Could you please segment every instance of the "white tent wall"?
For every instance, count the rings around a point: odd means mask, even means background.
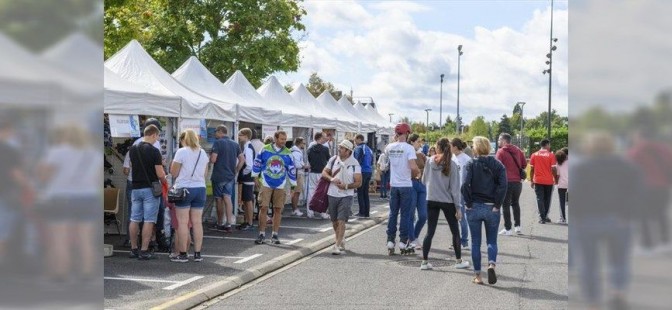
[[[262,118],[254,122],[256,123],[266,125],[280,125],[283,116],[281,111],[270,104],[262,97],[246,78],[241,71],[237,70],[223,85],[242,99],[241,107],[243,105],[250,107],[255,107],[260,109],[256,111],[266,111]],[[243,115],[241,119],[253,117],[255,115]],[[241,113],[247,113],[241,109]],[[252,112],[256,114],[261,112]]]
[[[363,133],[368,132],[372,132],[376,131],[376,125],[368,120],[367,118],[362,115],[355,109],[350,101],[345,97],[347,96],[342,96],[338,102],[339,106],[356,119],[357,119],[360,125],[358,132]]]
[[[214,119],[220,120],[231,121],[235,121],[235,108],[233,103],[221,102],[203,96],[196,93],[185,87],[177,81],[156,62],[142,47],[136,40],[133,40],[105,62],[105,66],[126,80],[142,85],[152,90],[162,92],[168,92],[183,98],[182,107],[180,114],[182,117]]]
[[[356,132],[359,128],[356,118],[342,108],[328,91],[325,91],[316,99],[319,105],[318,108],[326,112],[338,121],[338,125],[337,130],[344,132]]]
[[[180,117],[181,98],[168,92],[162,92],[153,91],[144,86],[127,81],[122,78],[107,68],[104,68],[104,105],[103,109],[104,113],[114,114],[143,115],[150,115],[172,117]]]
[[[311,116],[306,110],[301,108],[299,103],[289,94],[279,82],[276,77],[272,76],[256,90],[269,105],[282,111],[282,119],[279,124],[283,126],[300,127],[311,128]]]

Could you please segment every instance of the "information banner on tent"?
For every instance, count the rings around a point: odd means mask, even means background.
[[[292,140],[294,138],[293,135],[293,127],[289,127],[285,126],[286,127],[281,127],[281,130],[285,131],[287,133],[287,137],[288,141]]]
[[[336,135],[337,140],[336,138],[337,143],[341,143],[339,142],[345,139],[345,133],[343,132],[337,132]]]
[[[191,129],[197,133],[198,133],[201,138],[207,138],[207,132],[206,123],[205,119],[189,119],[185,118],[181,120],[180,127],[180,133],[185,130],[187,129]]]
[[[274,137],[274,135],[277,130],[277,126],[266,125],[262,125],[262,140],[266,138],[268,136]]]
[[[112,137],[140,137],[140,130],[139,119],[138,115],[116,115],[110,114],[109,117],[110,129]]]

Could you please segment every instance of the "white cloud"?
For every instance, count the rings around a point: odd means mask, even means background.
[[[358,3],[348,2],[347,9],[344,1],[310,1],[305,3],[310,22],[315,28],[311,29],[306,48],[301,51],[304,61],[299,72],[301,81],[307,80],[308,72],[317,71],[320,76],[347,91],[352,87],[356,96],[370,96],[374,98],[382,115],[393,112],[397,116],[407,116],[416,121],[426,120],[425,108],[431,108],[430,121],[439,122],[440,74],[445,73],[443,88],[443,118],[449,115],[455,119],[457,79],[457,46],[462,43],[464,54],[461,59],[460,86],[460,111],[465,122],[469,122],[480,114],[491,120],[499,119],[504,112],[510,115],[514,104],[519,101],[526,101],[526,115],[537,115],[547,109],[548,93],[548,75],[542,75],[549,46],[550,9],[530,13],[530,19],[520,32],[510,28],[488,29],[474,25],[474,37],[464,37],[453,33],[418,29],[411,14],[432,9],[412,2],[384,2],[372,4],[365,8]],[[554,15],[554,36],[559,38],[558,49],[554,54],[553,81],[553,108],[562,114],[567,114],[567,11],[556,9]]]

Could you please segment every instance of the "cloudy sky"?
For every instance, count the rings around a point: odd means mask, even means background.
[[[549,47],[550,17],[550,1],[456,1],[307,1],[303,4],[308,13],[304,21],[308,31],[301,44],[301,66],[297,73],[276,75],[282,84],[306,83],[311,72],[316,72],[325,80],[333,83],[338,89],[348,92],[352,89],[355,97],[373,97],[381,114],[395,113],[393,120],[401,116],[407,116],[416,121],[426,121],[425,109],[430,108],[430,122],[439,122],[440,90],[440,74],[445,74],[443,86],[443,118],[449,115],[455,120],[457,95],[457,45],[463,45],[460,69],[460,112],[465,123],[470,123],[476,116],[483,115],[489,120],[499,119],[504,112],[510,116],[514,103],[525,100],[525,116],[536,115],[548,109],[548,75],[542,75]],[[554,54],[552,97],[553,108],[563,115],[567,115],[568,64],[567,49],[568,14],[566,1],[555,1],[554,12],[553,36],[558,38],[557,50]]]

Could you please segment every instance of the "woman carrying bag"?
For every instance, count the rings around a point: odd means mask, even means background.
[[[175,202],[178,227],[178,242],[177,247],[179,251],[179,256],[170,259],[174,262],[188,262],[187,250],[189,237],[189,221],[193,225],[194,249],[194,261],[198,262],[202,261],[201,250],[203,239],[203,228],[201,218],[206,199],[206,186],[205,181],[207,174],[208,158],[206,153],[200,146],[198,137],[192,129],[186,129],[183,145],[176,153],[170,169],[171,175],[175,178],[173,191],[185,193]]]

